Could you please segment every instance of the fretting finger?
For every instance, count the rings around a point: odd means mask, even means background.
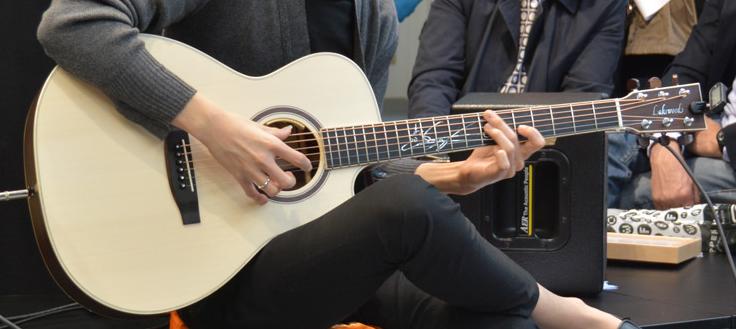
[[[515,151],[515,146],[513,142],[509,140],[505,134],[499,129],[494,127],[490,124],[486,124],[483,128],[485,133],[492,138],[497,145],[504,150],[509,154],[513,154]]]
[[[483,113],[485,119],[489,123],[495,128],[499,129],[512,143],[518,143],[518,139],[517,134],[498,114],[492,111],[488,110]]]
[[[524,168],[524,159],[519,152],[519,146],[518,142],[514,142],[508,139],[507,135],[503,133],[500,129],[496,128],[492,128],[490,124],[486,124],[487,132],[492,139],[496,142],[496,144],[504,150],[508,159],[509,164],[511,165],[510,170],[514,173]]]
[[[545,145],[544,139],[539,131],[529,126],[523,125],[519,125],[518,130],[519,134],[527,139],[520,147],[520,156],[526,159]]]

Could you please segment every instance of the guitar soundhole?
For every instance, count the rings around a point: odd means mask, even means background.
[[[284,171],[292,173],[296,177],[296,182],[295,186],[289,189],[284,189],[284,191],[289,191],[296,190],[308,184],[316,175],[320,162],[321,157],[319,145],[315,134],[306,126],[296,121],[285,119],[278,119],[265,124],[268,126],[276,128],[282,128],[289,125],[293,126],[292,133],[284,142],[292,148],[306,155],[312,161],[312,170],[307,172],[295,167],[288,162],[282,159],[277,159],[277,163]]]

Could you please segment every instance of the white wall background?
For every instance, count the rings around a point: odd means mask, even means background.
[[[389,76],[389,81],[385,98],[398,99],[407,99],[406,90],[411,78],[411,73],[415,60],[419,43],[419,35],[422,27],[428,15],[429,9],[432,1],[424,0],[416,9],[413,14],[404,20],[399,27],[399,42],[396,54],[390,67]]]

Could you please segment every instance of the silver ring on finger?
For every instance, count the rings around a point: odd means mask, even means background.
[[[271,181],[271,179],[268,175],[267,177],[263,184],[259,185],[254,183],[255,186],[260,190],[265,190],[267,188]]]

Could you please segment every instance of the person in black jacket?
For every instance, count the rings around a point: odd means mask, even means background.
[[[647,153],[639,150],[635,136],[628,134],[622,134],[609,139],[609,207],[624,208],[652,208],[663,209],[691,205],[701,202],[701,197],[693,182],[679,163],[662,145],[652,144],[647,162]],[[736,75],[736,2],[724,0],[706,0],[697,24],[694,28],[683,51],[677,55],[663,76],[665,84],[672,84],[672,74],[677,74],[679,83],[700,82],[704,98],[712,86],[720,81],[730,87]],[[696,176],[714,202],[736,202],[736,177],[733,169],[727,161],[722,160],[722,149],[716,140],[716,135],[721,127],[719,118],[712,119],[707,118],[708,129],[695,135],[695,142],[687,147],[685,155]],[[669,146],[680,152],[681,147],[674,138]]]
[[[452,104],[467,92],[481,91],[490,92],[519,92],[526,91],[549,92],[573,91],[582,92],[597,92],[610,95],[613,89],[613,77],[623,46],[626,0],[599,0],[591,1],[569,0],[493,0],[435,0],[420,37],[420,46],[409,89],[409,117],[420,117],[448,114]]]

